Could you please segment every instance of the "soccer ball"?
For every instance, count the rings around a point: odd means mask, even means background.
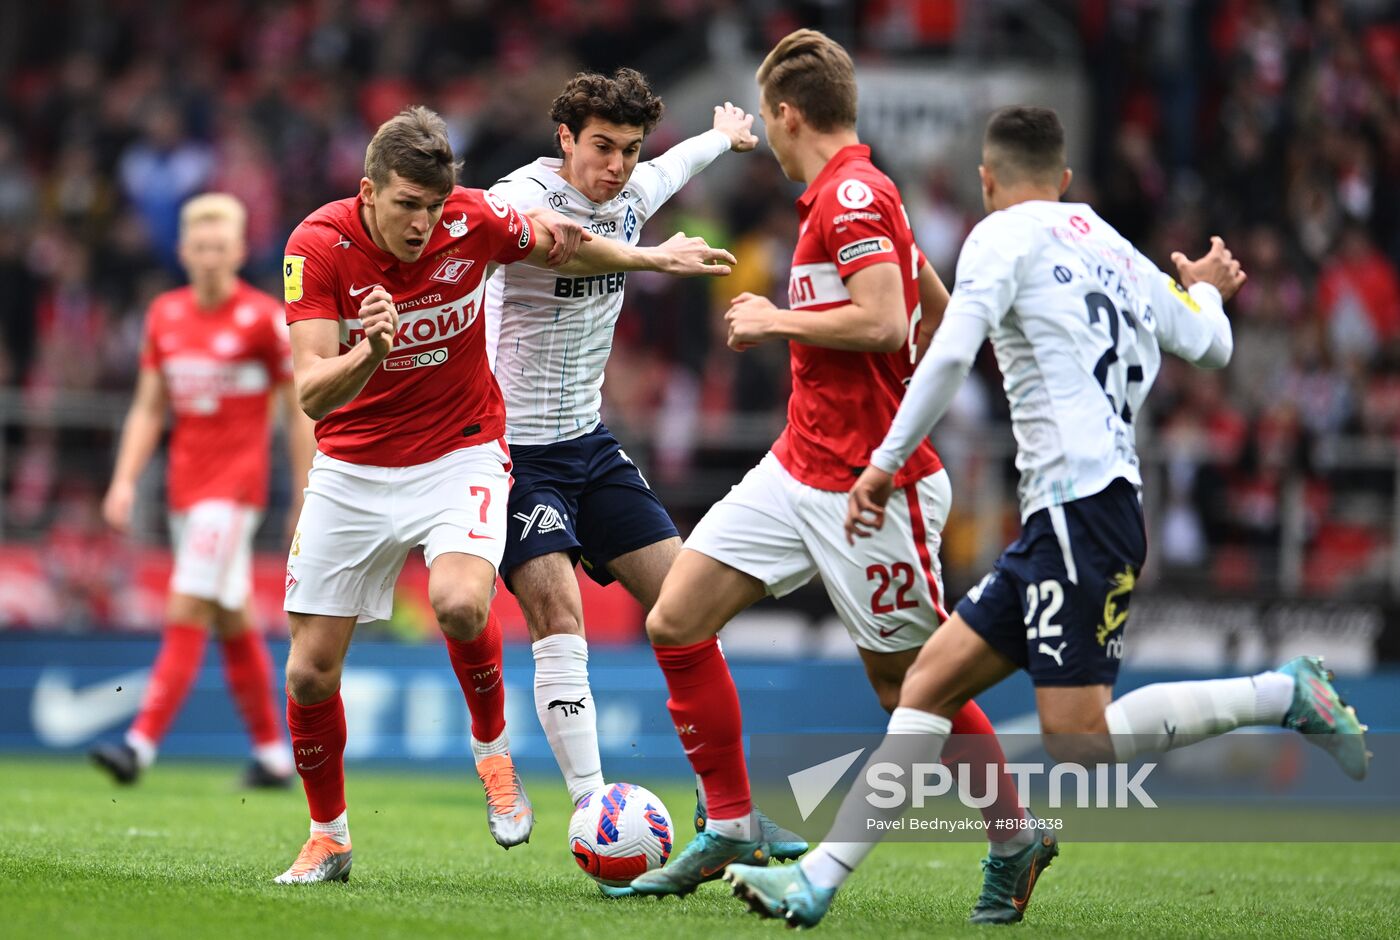
[[[570,849],[580,868],[596,880],[610,886],[625,886],[634,878],[667,862],[672,848],[672,830],[669,813],[660,799],[645,788],[629,783],[612,783],[604,786],[584,796],[573,813],[569,831]]]

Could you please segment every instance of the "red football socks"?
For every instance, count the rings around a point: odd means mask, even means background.
[[[346,810],[344,767],[346,736],[345,713],[339,689],[329,699],[310,705],[300,705],[288,696],[287,719],[298,774],[302,777],[312,821],[325,823],[334,820]]]
[[[499,738],[505,729],[505,692],[502,680],[502,633],[499,621],[492,609],[488,614],[486,627],[476,639],[464,642],[445,636],[452,667],[464,694],[471,716],[471,735],[478,742],[491,742]]]
[[[171,624],[165,628],[160,649],[152,670],[152,675],[139,712],[131,728],[132,732],[154,745],[160,742],[168,730],[194,683],[200,669],[208,634],[202,626],[187,624]]]
[[[281,737],[278,726],[271,688],[272,665],[263,636],[254,629],[250,628],[232,637],[222,640],[224,671],[227,685],[248,730],[254,746],[277,744]]]
[[[977,799],[986,794],[988,765],[1004,768],[1005,759],[993,727],[985,714],[974,701],[969,700],[952,718],[952,729],[941,756],[943,763],[953,768],[956,776],[966,773],[970,774],[968,794]],[[997,821],[1021,820],[1024,816],[1013,778],[1002,769],[997,784],[997,799],[981,811],[987,826],[989,841],[1004,842],[1017,835],[1022,830]],[[966,771],[959,768],[960,764],[968,765]]]
[[[739,698],[731,675],[716,639],[712,638],[696,644],[678,647],[653,646],[653,650],[665,677],[670,695],[667,704],[686,756],[703,784],[709,816],[715,820],[746,819],[752,810],[750,788],[742,741],[742,723]]]

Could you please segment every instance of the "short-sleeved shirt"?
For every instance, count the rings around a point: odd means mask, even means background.
[[[791,341],[790,345],[792,388],[788,409],[788,424],[772,448],[779,461],[796,480],[818,489],[843,492],[851,487],[888,431],[913,371],[920,308],[918,282],[919,254],[895,183],[871,163],[869,147],[854,144],[835,153],[797,202],[800,226],[790,277],[789,303],[792,310],[826,310],[851,303],[845,280],[868,266],[881,263],[897,264],[903,285],[908,332],[902,348],[891,353],[842,351]],[[932,446],[925,440],[895,478],[900,488],[938,471],[942,465]]]
[[[161,294],[151,303],[145,322],[140,366],[158,371],[164,380],[174,417],[169,447],[168,498],[171,509],[178,512],[204,500],[226,500],[259,508],[265,505],[269,463],[270,396],[276,387],[291,378],[290,352],[280,303],[240,280],[231,298],[212,309],[201,309],[191,288],[185,287]]]
[[[378,284],[391,293],[400,323],[392,350],[356,397],[316,422],[317,449],[331,457],[362,465],[397,467],[424,464],[459,449],[503,438],[504,406],[486,357],[483,305],[488,264],[514,262],[528,255],[536,239],[529,220],[501,198],[480,190],[455,187],[419,261],[404,263],[375,245],[360,218],[358,197],[324,205],[299,225],[288,242],[283,272],[288,323],[315,318],[338,320],[342,355],[364,338],[358,315],[363,295]]]

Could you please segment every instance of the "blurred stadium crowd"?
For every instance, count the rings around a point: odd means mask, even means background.
[[[179,203],[209,188],[235,193],[249,206],[250,279],[275,293],[281,251],[291,227],[319,204],[354,192],[372,129],[408,102],[428,102],[449,119],[468,185],[488,186],[504,172],[551,150],[548,102],[577,68],[641,67],[663,91],[711,58],[758,54],[795,25],[822,26],[867,61],[943,61],[969,55],[969,36],[1009,57],[1037,55],[1036,34],[1012,4],[949,0],[880,0],[862,4],[664,0],[413,0],[242,0],[222,3],[55,0],[39,8],[7,4],[0,62],[0,397],[38,414],[68,393],[99,393],[119,402],[133,385],[142,314],[150,298],[180,281],[173,250]],[[1400,14],[1392,3],[1333,0],[1069,0],[1036,4],[1072,25],[1091,98],[1092,126],[1068,130],[1092,137],[1069,198],[1087,201],[1165,267],[1170,250],[1203,251],[1209,234],[1223,234],[1251,275],[1233,310],[1237,361],[1221,376],[1165,369],[1144,436],[1161,469],[1157,534],[1162,570],[1231,590],[1276,587],[1280,529],[1302,525],[1306,547],[1298,588],[1321,592],[1384,585],[1393,525],[1400,398]],[[655,241],[680,228],[730,247],[742,261],[733,278],[714,285],[633,278],[606,389],[608,424],[650,447],[649,467],[677,510],[685,525],[719,495],[698,482],[722,443],[752,439],[726,486],[780,424],[786,398],[786,350],[728,354],[718,320],[730,296],[745,289],[785,299],[795,193],[764,153],[743,160],[727,187],[700,178],[648,232]],[[6,538],[93,531],[114,437],[29,423],[5,427],[2,505]],[[901,180],[919,242],[951,284],[957,248],[982,209],[958,200],[949,181],[973,168],[935,164],[922,177]],[[993,361],[985,356],[953,422],[974,430],[1005,415]],[[1012,475],[997,456],[1000,519],[1014,528]],[[672,114],[647,152],[704,128]],[[950,532],[950,588],[975,573]],[[977,439],[950,427],[948,449],[974,462]],[[736,73],[736,94],[752,83]]]

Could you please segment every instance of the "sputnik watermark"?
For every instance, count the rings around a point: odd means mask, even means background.
[[[1072,806],[1078,808],[1157,808],[1157,804],[1143,787],[1157,763],[1145,763],[1135,769],[1125,763],[1099,763],[1092,767],[1070,762],[1049,764],[1008,762],[1002,769],[1013,778],[1020,805],[1029,805],[1033,784],[1039,778],[1045,778],[1046,806],[1056,809]],[[985,784],[980,795],[973,794],[974,765],[960,764],[951,767],[941,763],[915,763],[908,768],[896,762],[882,761],[865,767],[864,776],[869,791],[864,798],[873,808],[886,810],[907,805],[920,810],[928,800],[946,797],[955,792],[959,802],[966,807],[979,810],[993,805],[999,797],[1000,777],[997,765],[984,765]]]

